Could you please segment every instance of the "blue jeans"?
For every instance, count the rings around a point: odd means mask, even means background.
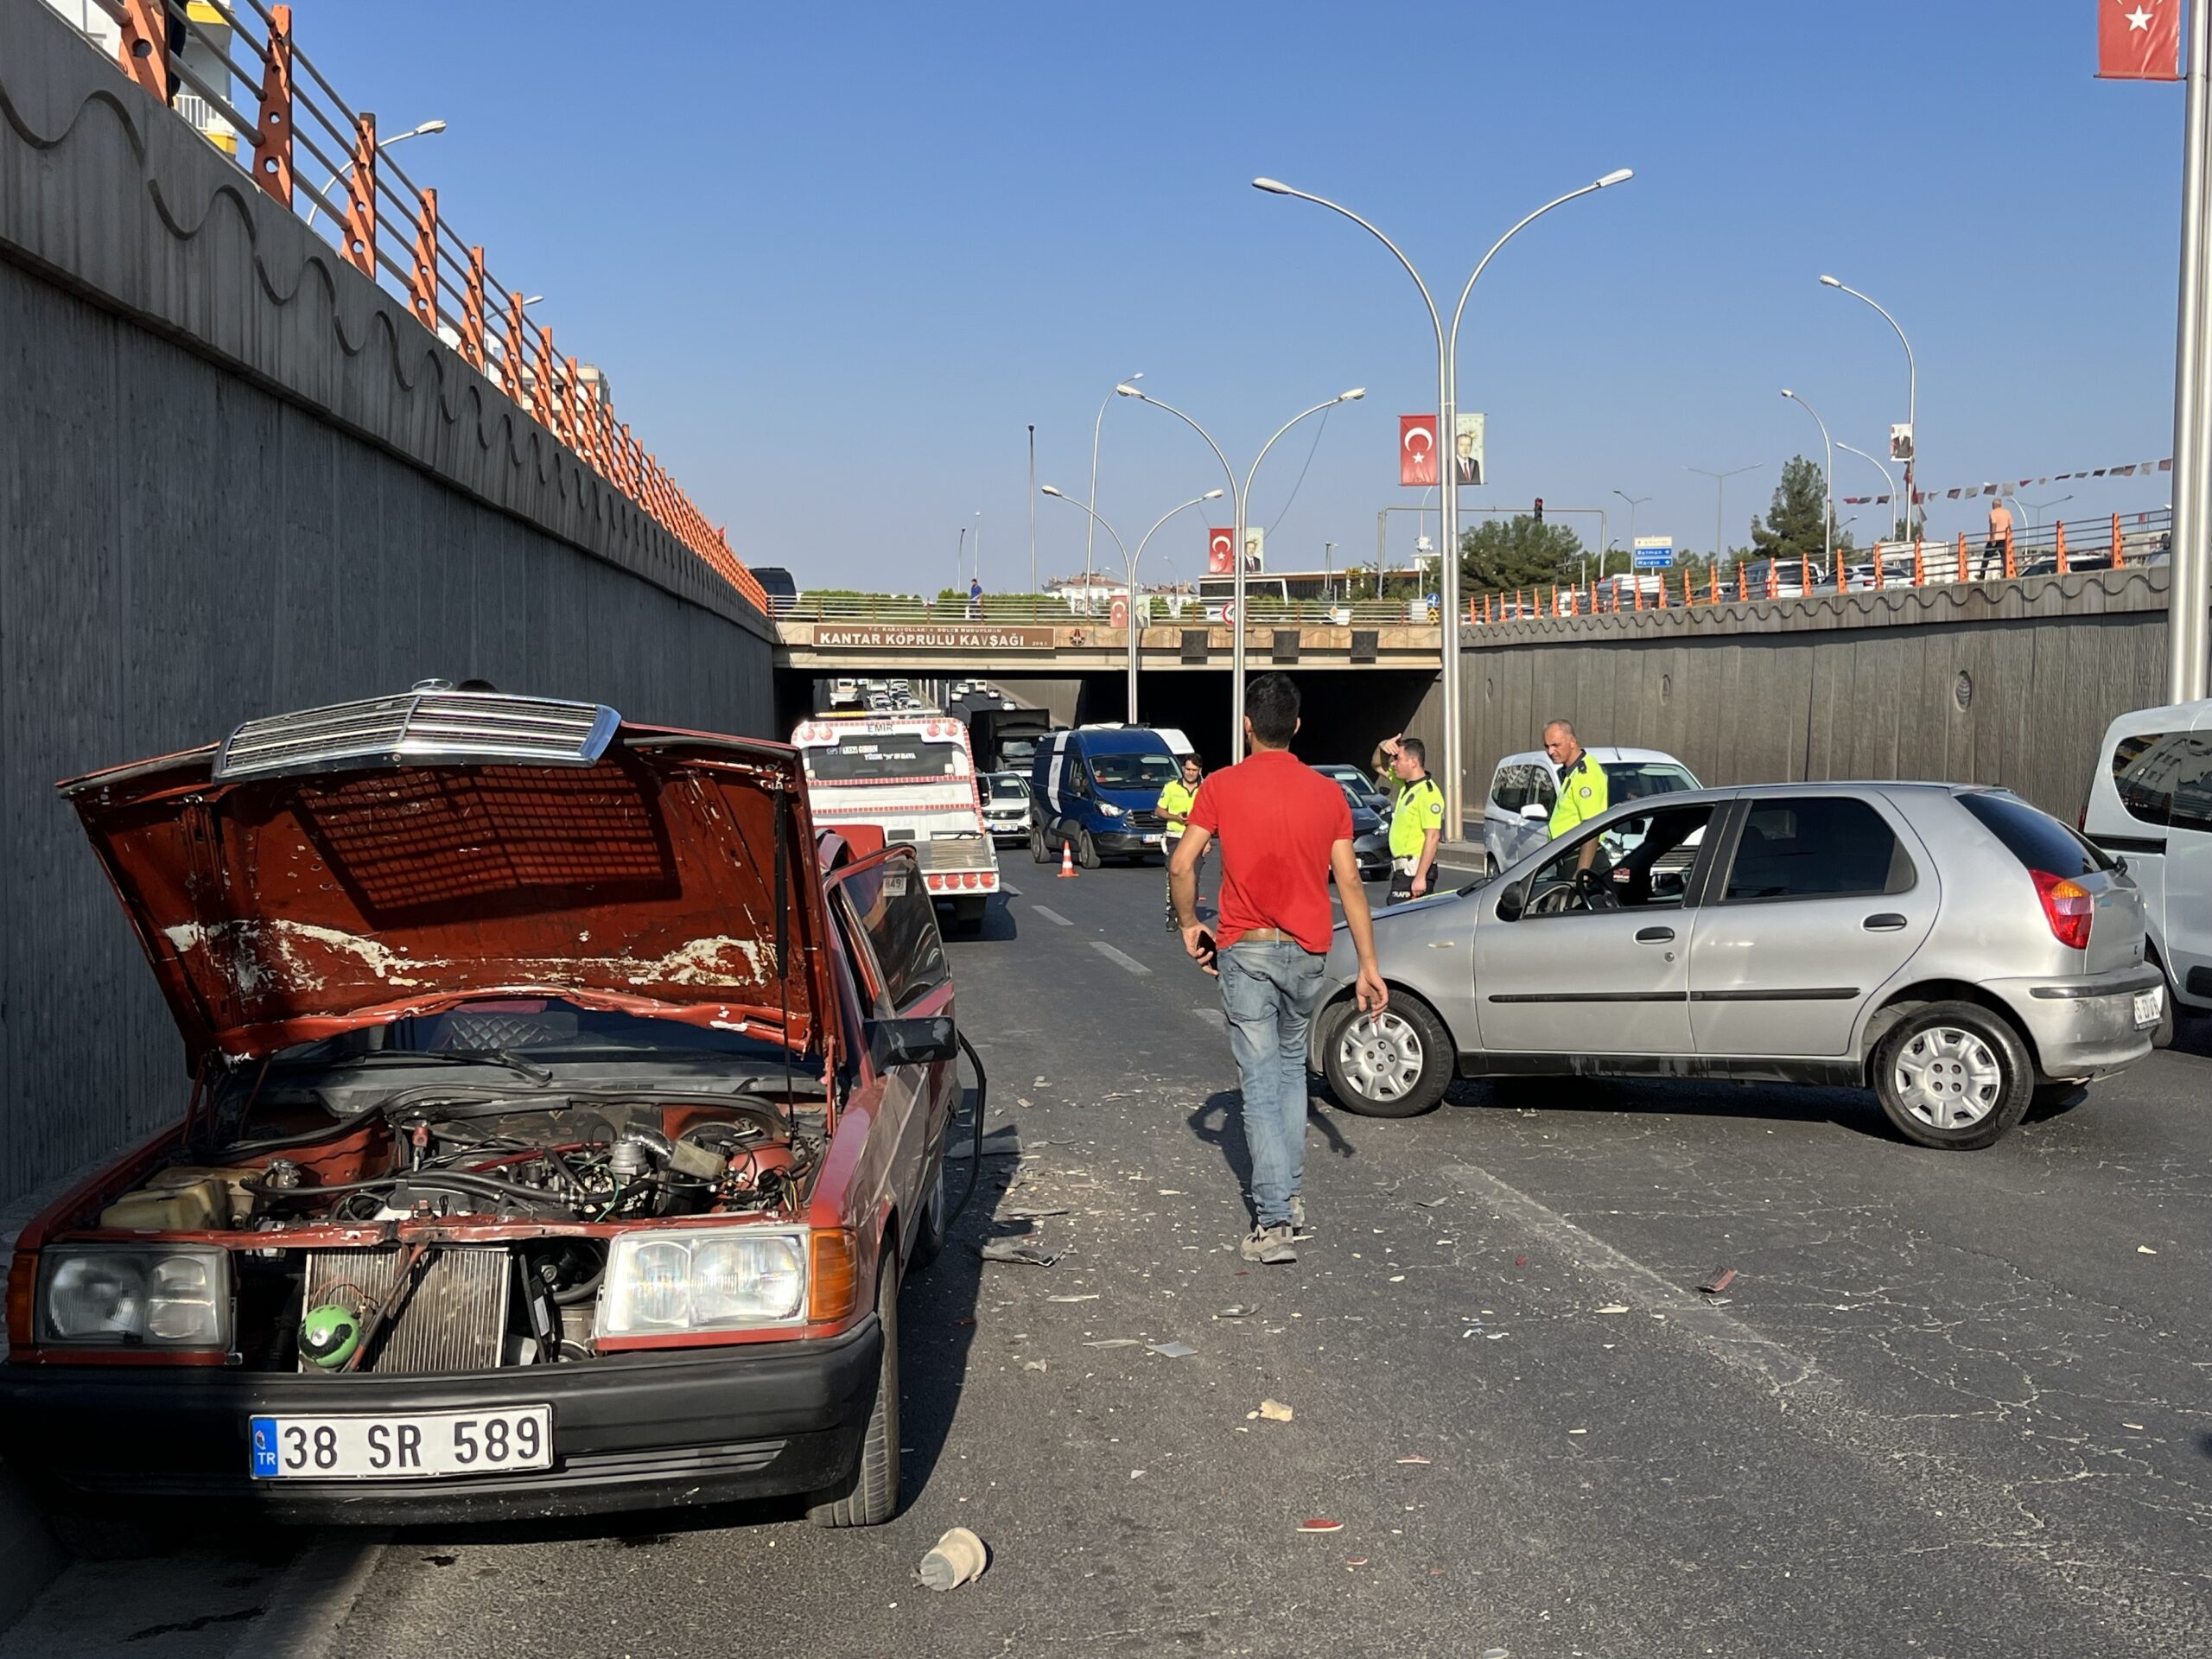
[[[1251,1162],[1250,1197],[1257,1225],[1288,1223],[1290,1200],[1301,1192],[1307,1097],[1306,1041],[1310,1021],[1322,988],[1325,956],[1307,952],[1293,941],[1239,941],[1219,956],[1220,991],[1233,1055],[1240,1073],[1245,1134]]]

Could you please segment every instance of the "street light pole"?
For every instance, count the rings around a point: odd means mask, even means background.
[[[2075,499],[2071,493],[2065,495],[2039,503],[2028,501],[2024,498],[2015,497],[2022,505],[2030,509],[2034,515],[2031,522],[2032,527],[2040,528],[2040,512]]]
[[[1611,492],[1630,504],[1631,515],[1630,527],[1631,555],[1635,545],[1637,510],[1653,498],[1648,495],[1640,499],[1628,496],[1624,491],[1617,487]]]
[[[1029,512],[1029,560],[1032,581],[1030,591],[1033,594],[1037,590],[1035,496],[1037,490],[1036,480],[1034,423],[1028,423],[1028,460],[1030,492]]]
[[[1839,441],[1835,447],[1848,453],[1855,454],[1876,466],[1882,474],[1893,505],[1897,499],[1894,479],[1882,461],[1869,453]]]
[[[1099,447],[1103,413],[1122,385],[1132,385],[1144,378],[1141,372],[1137,372],[1116,383],[1116,387],[1103,398],[1094,422],[1094,437],[1090,471],[1090,500],[1095,502],[1097,493]],[[1092,524],[1086,524],[1085,593],[1087,601],[1092,567]]]
[[[1243,757],[1244,677],[1246,657],[1246,572],[1244,550],[1250,488],[1261,462],[1277,441],[1304,419],[1343,403],[1364,398],[1365,387],[1354,388],[1311,407],[1284,423],[1259,449],[1244,479],[1240,482],[1224,453],[1206,429],[1182,411],[1140,391],[1132,382],[1117,385],[1116,392],[1155,406],[1181,420],[1207,442],[1223,467],[1233,493],[1232,665],[1231,734],[1229,748],[1232,765]]]
[[[1725,482],[1727,478],[1758,469],[1761,464],[1754,463],[1738,468],[1717,471],[1692,467],[1685,469],[1715,480],[1716,486],[1716,534],[1713,556],[1717,562],[1725,557]]]
[[[2190,8],[2185,48],[2186,101],[2176,373],[2167,671],[2168,701],[2177,703],[2203,698],[2208,693],[2208,587],[2212,587],[2212,556],[2204,543],[2208,497],[2205,452],[2208,245],[2208,150],[2212,149],[2212,10],[2199,3]]]
[[[413,137],[435,135],[446,130],[448,124],[442,119],[433,119],[422,123],[414,128],[379,141],[374,148],[379,154]],[[328,193],[341,174],[334,170],[321,188],[315,192],[304,223],[312,226],[320,207],[327,201]]]
[[[1819,279],[1822,284],[1850,295],[1873,308],[1893,327],[1904,348],[1908,361],[1908,426],[1910,429],[1910,445],[1904,462],[1906,535],[1916,534],[1919,513],[1914,483],[1917,453],[1916,403],[1916,362],[1909,340],[1893,315],[1868,296],[1824,273]]]
[[[1416,284],[1427,309],[1437,344],[1439,393],[1438,448],[1440,454],[1456,431],[1456,345],[1460,321],[1471,293],[1490,261],[1506,243],[1533,221],[1568,201],[1634,177],[1631,169],[1622,168],[1543,205],[1511,226],[1476,264],[1454,309],[1448,334],[1428,286],[1406,255],[1375,225],[1344,206],[1266,177],[1253,180],[1254,187],[1270,194],[1293,197],[1325,207],[1360,226],[1386,246]],[[1465,798],[1459,651],[1459,561],[1456,465],[1440,466],[1440,531],[1442,682],[1446,815],[1452,840],[1463,836]]]
[[[1141,628],[1138,615],[1138,570],[1143,552],[1154,534],[1170,519],[1186,509],[1220,497],[1225,493],[1218,487],[1185,502],[1161,516],[1141,537],[1134,555],[1130,554],[1113,529],[1088,505],[1050,485],[1041,486],[1040,493],[1065,501],[1083,510],[1099,526],[1103,527],[1124,557],[1128,590],[1127,723],[1134,725],[1139,721],[1138,686]]]
[[[1826,454],[1824,477],[1824,557],[1830,573],[1834,569],[1833,545],[1834,525],[1833,467],[1834,445],[1824,422],[1808,403],[1789,389],[1783,388],[1781,394],[1787,399],[1796,402],[1812,416],[1822,432]]]

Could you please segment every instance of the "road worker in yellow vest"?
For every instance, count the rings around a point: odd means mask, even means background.
[[[1398,784],[1388,833],[1392,869],[1387,902],[1393,905],[1422,896],[1433,890],[1435,856],[1444,823],[1444,802],[1440,789],[1426,772],[1425,746],[1421,739],[1402,736],[1394,741],[1390,772]]]
[[[1599,764],[1581,747],[1570,722],[1557,719],[1545,727],[1544,748],[1557,773],[1557,797],[1548,823],[1548,833],[1554,840],[1607,810],[1610,804],[1608,779]],[[1593,838],[1583,848],[1580,867],[1588,869],[1599,852],[1599,839]]]

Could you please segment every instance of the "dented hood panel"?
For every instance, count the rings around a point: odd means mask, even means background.
[[[791,1042],[813,1046],[828,995],[823,902],[801,768],[787,746],[626,725],[591,766],[426,766],[214,782],[215,747],[93,774],[64,785],[146,950],[195,1066],[212,1051],[236,1059],[494,993],[530,993],[773,1035],[788,997]],[[776,829],[779,801],[789,861],[784,906],[791,969],[776,962]]]

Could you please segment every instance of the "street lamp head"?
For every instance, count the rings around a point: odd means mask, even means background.
[[[1040,493],[1046,495],[1062,499],[1065,499],[1062,492],[1056,487],[1050,485],[1040,486]]]
[[[526,308],[542,302],[546,296],[542,294],[527,296],[522,302],[523,306]]]
[[[1792,390],[1788,388],[1783,388],[1780,395],[1788,399],[1794,399],[1796,395]]]
[[[1821,274],[1818,279],[1821,284],[1827,287],[1840,289],[1843,286],[1838,279],[1830,274]]]
[[[1115,389],[1116,394],[1125,397],[1131,397],[1141,398],[1145,396],[1131,381],[1139,377],[1132,376],[1131,380],[1117,384]]]
[[[1205,493],[1199,499],[1203,501],[1211,500],[1221,498],[1225,493],[1222,488],[1217,487]]]
[[[431,119],[420,124],[413,130],[414,135],[432,135],[441,133],[447,130],[447,122],[442,119]]]
[[[1270,194],[1293,194],[1290,187],[1278,181],[1266,177],[1258,177],[1251,181],[1254,188]]]
[[[1339,395],[1337,402],[1363,400],[1366,394],[1366,388],[1361,387],[1349,390]]]
[[[1595,181],[1599,188],[1606,188],[1631,180],[1635,175],[1632,168],[1620,168],[1605,175]]]

